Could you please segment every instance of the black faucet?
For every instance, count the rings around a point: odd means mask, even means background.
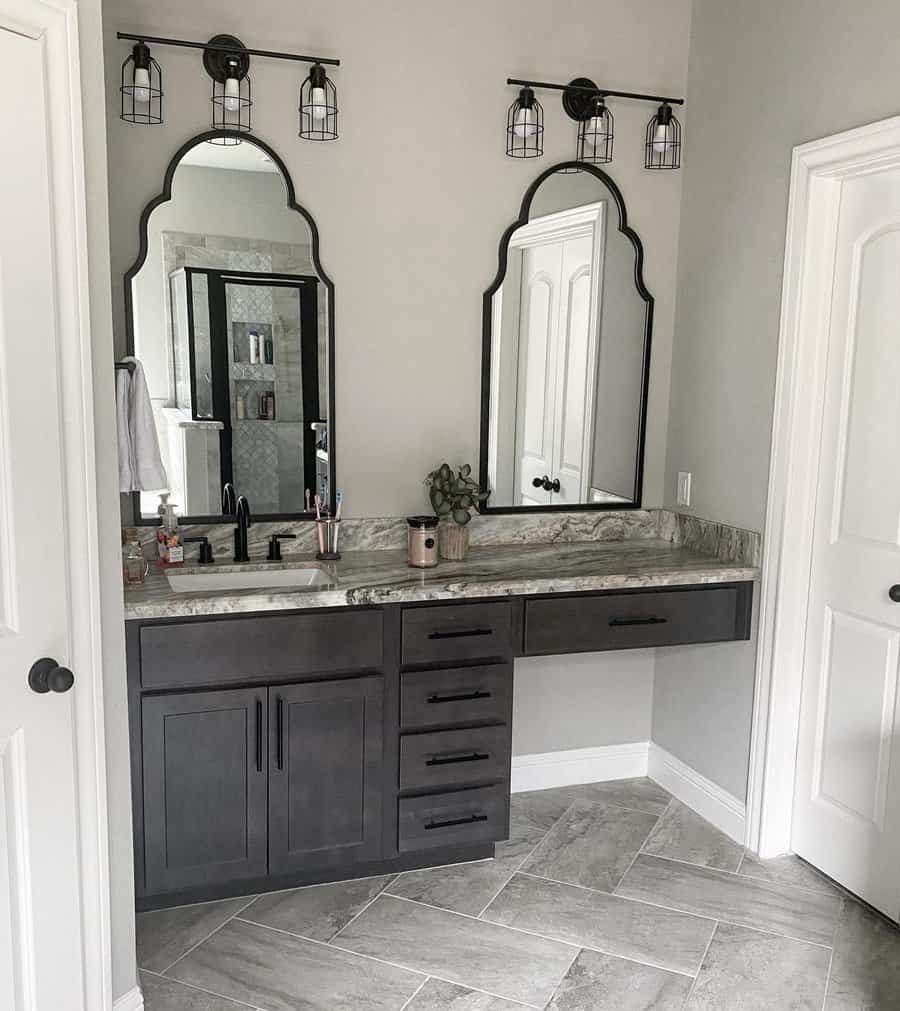
[[[223,487],[222,494],[222,515],[235,515],[236,511],[236,495],[234,485],[230,482],[226,482]]]
[[[237,518],[237,525],[234,532],[234,562],[249,562],[247,531],[252,524],[249,503],[245,496],[241,495],[237,499],[235,510],[235,514]]]

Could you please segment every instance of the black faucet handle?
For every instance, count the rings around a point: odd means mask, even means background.
[[[186,537],[183,539],[184,543],[199,543],[199,554],[198,558],[199,564],[204,565],[214,563],[213,549],[207,536],[198,536],[194,537]]]
[[[296,539],[296,534],[279,533],[271,536],[269,540],[267,560],[277,562],[282,560],[280,540]]]
[[[234,515],[236,511],[236,494],[234,486],[231,482],[226,482],[223,487],[222,494],[222,511],[223,515]]]

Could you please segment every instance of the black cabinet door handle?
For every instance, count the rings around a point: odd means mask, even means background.
[[[425,830],[429,830],[445,828],[488,821],[488,815],[474,814],[470,816],[442,821],[432,821],[424,825]]]
[[[608,623],[610,627],[637,626],[655,625],[667,623],[668,619],[664,617],[658,617],[652,616],[650,617],[620,618],[610,618]]]
[[[284,742],[283,737],[284,729],[283,706],[283,699],[279,695],[276,699],[276,761],[278,770],[282,770],[284,765]]]
[[[258,773],[263,771],[263,753],[262,730],[262,702],[258,697],[256,700],[256,765]]]
[[[891,586],[889,590],[889,595],[890,599],[894,602],[900,603],[900,584],[896,584]]]
[[[490,754],[473,751],[452,754],[434,755],[424,763],[430,767],[473,762],[484,761],[490,759]]]
[[[433,631],[428,634],[429,640],[440,640],[484,636],[489,636],[493,634],[493,630],[488,628],[475,628],[471,629],[464,629],[441,631]]]
[[[439,704],[456,702],[481,700],[491,698],[491,693],[486,691],[476,690],[474,692],[440,695],[434,694],[430,696],[426,700],[428,704]]]

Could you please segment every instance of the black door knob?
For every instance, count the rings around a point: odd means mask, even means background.
[[[559,479],[555,479],[551,482],[549,476],[545,475],[542,477],[534,477],[532,483],[535,488],[542,488],[547,492],[559,492],[561,487]]]
[[[900,584],[894,584],[889,590],[889,596],[892,601],[900,603]]]
[[[42,694],[52,691],[58,693],[63,693],[69,690],[74,683],[74,674],[67,668],[59,666],[56,661],[50,658],[41,658],[33,664],[28,675],[29,686],[36,692]]]

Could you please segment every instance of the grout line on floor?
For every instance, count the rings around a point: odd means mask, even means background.
[[[688,1007],[697,985],[697,983],[710,949],[719,927],[719,922],[717,921],[699,963],[698,968],[685,1000],[684,1007]]]
[[[537,1006],[523,1002],[514,998],[483,989],[460,979],[453,979],[397,962],[343,947],[330,941],[326,942],[277,927],[253,923],[253,925],[298,939],[333,951],[337,951],[357,957],[364,960],[375,962],[425,977],[423,984],[430,978],[475,991],[494,998],[504,1000],[528,1008],[536,1008]],[[388,896],[399,901],[413,902],[413,904],[423,905],[400,897]],[[249,923],[253,921],[240,920]]]
[[[404,1003],[398,1011],[405,1011],[426,985],[432,977],[431,976],[427,976],[422,982]]]
[[[565,810],[544,833],[541,837],[515,867],[506,879],[490,898],[477,915],[476,918],[480,919],[484,914],[493,902],[506,887],[518,871],[533,855],[538,848],[544,841],[553,829],[572,807],[571,803]]]
[[[360,909],[358,913],[353,916],[350,920],[340,928],[328,939],[328,943],[334,940],[344,929],[348,927],[372,905],[381,895],[385,894],[387,888],[397,880],[396,876],[387,884]]]
[[[828,1000],[828,994],[830,987],[832,970],[834,958],[835,949],[833,946],[829,959],[825,980],[825,985],[823,994],[822,1011],[826,1011]]]
[[[190,983],[146,969],[140,969],[139,972],[154,976],[169,982],[173,982],[188,989],[195,990],[219,998],[233,1002],[241,1007],[245,1007],[254,1011],[266,1011],[258,1005],[250,1004],[233,997]]]
[[[517,871],[523,876],[535,878],[570,887],[577,888],[604,896],[611,897],[700,919],[726,923],[737,926],[763,934],[775,936],[808,944],[818,947],[829,949],[831,945],[788,934],[782,934],[775,930],[769,930],[743,922],[672,906],[667,906],[660,903],[621,894],[617,892],[612,893],[578,884],[531,873],[524,871]]]
[[[735,873],[741,876],[748,876],[746,875],[741,875],[740,872],[747,854],[746,846],[744,848],[741,855],[740,860],[736,869]]]
[[[554,943],[591,951],[645,966],[658,969],[680,975],[692,977],[692,973],[656,963],[643,960],[603,949],[584,942],[567,940],[518,926],[480,918],[478,922],[517,933],[523,934]],[[478,919],[470,914],[460,913],[431,905],[422,901],[399,896],[388,896],[416,905],[424,906],[445,914],[460,916],[471,919]]]
[[[181,960],[210,938],[232,920],[238,917],[240,913],[244,912],[259,896],[255,894],[248,899],[245,903],[219,925],[180,955],[163,970],[159,975],[165,975]]]
[[[634,865],[638,857],[644,851],[642,850],[656,830],[669,807],[668,804],[662,815],[658,816],[656,821],[647,834],[640,847],[638,848],[628,866],[618,880],[612,891],[614,893],[616,888],[621,884],[625,877]]]
[[[553,1003],[560,988],[568,976],[579,957],[584,949],[577,949],[573,958],[559,982],[550,998],[545,1005],[545,1011]]]
[[[771,879],[747,872],[741,873],[740,868],[735,873],[740,878],[777,887],[785,887],[815,895],[831,897],[841,899],[849,898],[859,901],[857,897],[843,891],[836,885],[831,885],[829,890],[813,888],[803,885],[788,882],[772,881]],[[740,866],[743,866],[743,861]]]

